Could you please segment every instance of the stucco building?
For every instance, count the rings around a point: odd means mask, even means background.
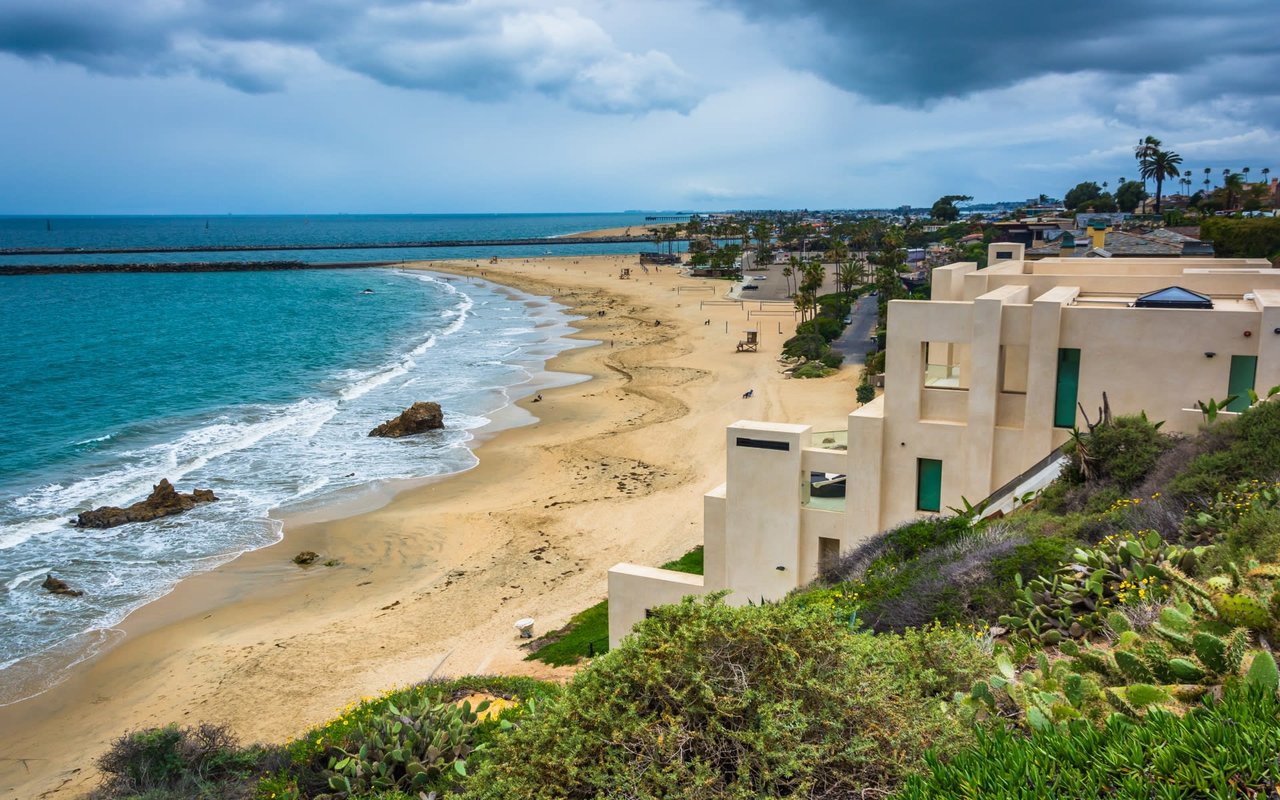
[[[609,572],[610,638],[615,645],[650,607],[725,588],[731,602],[778,598],[815,578],[822,561],[902,522],[987,498],[1002,487],[1021,492],[1018,482],[1068,440],[1072,427],[1083,424],[1080,408],[1098,409],[1105,391],[1114,414],[1145,412],[1172,431],[1193,432],[1202,420],[1195,402],[1245,396],[1247,388],[1280,385],[1280,273],[1264,260],[1173,258],[1087,259],[1067,257],[1026,260],[1022,243],[991,244],[987,270],[962,262],[934,270],[930,301],[894,301],[889,304],[885,393],[849,415],[845,430],[816,432],[804,425],[741,421],[727,428],[726,481],[704,497],[704,576],[695,576],[622,563]]]

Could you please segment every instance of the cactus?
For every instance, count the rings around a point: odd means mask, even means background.
[[[414,794],[423,793],[450,768],[460,775],[466,775],[466,758],[484,747],[471,741],[480,716],[488,709],[489,701],[485,701],[473,708],[468,701],[459,705],[427,697],[417,701],[401,710],[388,700],[384,712],[370,721],[361,723],[351,745],[360,744],[354,752],[338,747],[340,755],[331,756],[327,773],[329,788],[343,796],[350,797],[373,792],[397,790]]]
[[[1218,593],[1211,596],[1210,600],[1222,621],[1234,627],[1243,627],[1260,631],[1268,630],[1271,626],[1271,616],[1269,607],[1254,595],[1245,593],[1231,594]]]
[[[1208,588],[1211,592],[1226,592],[1233,588],[1232,582],[1229,576],[1223,575],[1210,577],[1205,583]]]
[[[1270,652],[1260,650],[1255,656],[1245,677],[1247,683],[1262,687],[1273,693],[1280,687],[1280,675],[1274,658]]]
[[[1076,549],[1069,561],[1049,576],[1039,576],[1028,581],[1017,580],[1016,613],[999,617],[1001,624],[1033,641],[1052,646],[1064,640],[1103,632],[1105,625],[1119,633],[1132,627],[1122,617],[1106,607],[1126,600],[1129,595],[1155,598],[1160,592],[1158,582],[1165,579],[1163,563],[1172,562],[1193,570],[1204,548],[1191,550],[1165,543],[1157,533],[1149,531],[1126,538],[1109,538],[1097,547]],[[1175,570],[1185,577],[1185,573],[1176,566]]]
[[[1198,660],[1205,668],[1214,673],[1220,674],[1227,673],[1230,669],[1227,655],[1228,647],[1227,643],[1219,637],[1205,632],[1198,632],[1192,636],[1193,649]]]
[[[1154,679],[1152,673],[1137,655],[1128,651],[1122,650],[1115,652],[1113,657],[1120,674],[1128,680],[1136,682],[1148,682]]]
[[[1172,695],[1165,689],[1149,684],[1137,683],[1116,691],[1121,692],[1128,703],[1137,708],[1142,708],[1150,705],[1167,702],[1172,699]]]
[[[1182,684],[1198,684],[1205,680],[1208,675],[1207,671],[1186,658],[1172,658],[1169,662],[1170,672],[1174,682]]]

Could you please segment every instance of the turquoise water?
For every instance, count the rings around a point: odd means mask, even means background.
[[[321,506],[339,494],[376,488],[399,480],[458,472],[477,463],[468,443],[494,413],[545,382],[545,360],[571,346],[569,318],[552,300],[524,295],[484,282],[389,268],[287,272],[50,275],[0,278],[0,704],[13,701],[112,639],[112,630],[128,612],[168,591],[178,579],[280,539],[280,524],[268,512]],[[175,517],[99,531],[69,526],[76,513],[105,504],[125,506],[144,497],[162,477],[184,491],[209,487],[222,499]],[[370,439],[367,431],[418,399],[437,401],[445,408],[446,430],[402,440]],[[53,597],[38,587],[50,570],[86,594],[80,598]]]

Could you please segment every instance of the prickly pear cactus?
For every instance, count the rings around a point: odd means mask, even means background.
[[[1048,577],[1040,576],[1025,583],[1018,577],[1018,594],[1015,600],[1017,613],[1000,617],[1000,622],[1014,632],[1042,645],[1053,646],[1064,640],[1102,632],[1111,621],[1109,609],[1124,602],[1162,599],[1167,583],[1162,564],[1180,564],[1193,570],[1204,549],[1191,550],[1164,542],[1157,532],[1147,531],[1125,537],[1108,537],[1095,548],[1077,548],[1069,561]]]
[[[382,714],[358,726],[357,733],[352,737],[351,750],[339,748],[339,753],[331,757],[327,772],[329,786],[339,799],[368,793],[397,790],[415,795],[422,794],[449,769],[466,776],[466,758],[484,747],[473,743],[474,728],[491,703],[485,700],[473,708],[467,700],[462,703],[438,702],[439,698],[425,697],[401,709],[388,700]]]
[[[1271,625],[1271,616],[1269,606],[1254,595],[1245,593],[1230,594],[1224,593],[1214,593],[1210,599],[1221,620],[1230,626],[1247,628],[1258,631],[1270,630]]]

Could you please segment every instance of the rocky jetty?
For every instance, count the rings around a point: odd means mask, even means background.
[[[422,433],[426,431],[444,428],[442,409],[439,404],[432,402],[416,402],[397,417],[378,426],[371,431],[368,436],[396,438]]]
[[[71,597],[78,597],[84,595],[83,591],[71,588],[68,584],[48,573],[41,587],[53,594]]]
[[[219,500],[210,489],[195,489],[191,494],[182,494],[176,491],[167,479],[162,479],[160,483],[154,486],[152,494],[145,499],[126,508],[106,506],[79,514],[76,523],[77,527],[108,528],[132,522],[148,521],[186,511],[199,504]]]

